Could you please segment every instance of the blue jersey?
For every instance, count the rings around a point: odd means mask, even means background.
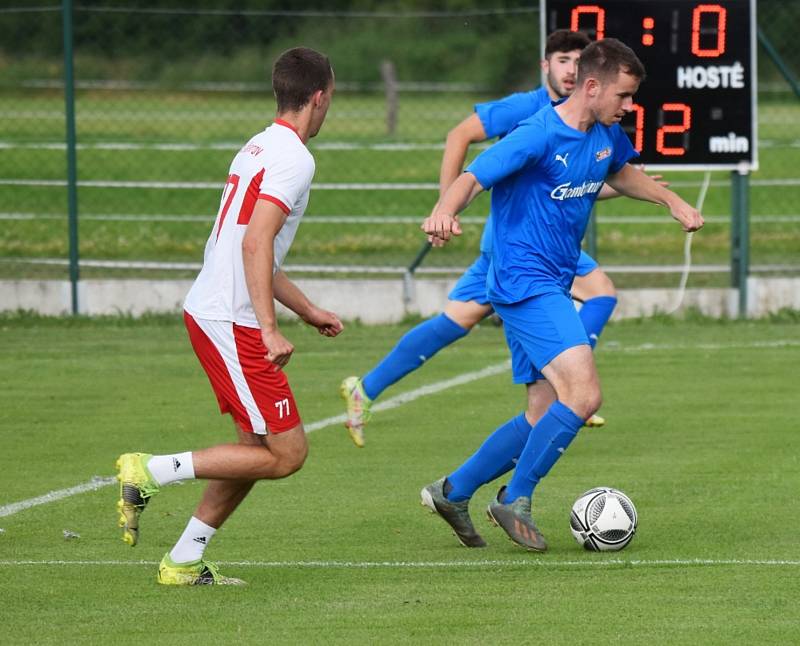
[[[522,123],[504,138],[482,153],[467,168],[485,190],[492,189],[492,262],[487,281],[489,301],[510,304],[544,293],[568,293],[574,277],[580,252],[580,246],[594,202],[607,176],[617,172],[636,155],[627,136],[617,123],[609,127],[597,122],[585,133],[565,124],[553,107],[546,107]]]
[[[480,120],[488,138],[503,137],[516,127],[518,123],[534,115],[542,108],[550,104],[551,99],[545,87],[541,85],[538,89],[527,92],[515,93],[501,99],[475,105],[474,110]],[[484,227],[480,243],[480,251],[486,253],[491,252],[492,244],[491,232],[492,228],[490,212]]]

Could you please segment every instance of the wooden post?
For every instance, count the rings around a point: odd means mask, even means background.
[[[391,136],[395,134],[397,124],[398,108],[398,95],[396,70],[394,64],[388,60],[384,60],[381,64],[381,74],[384,85],[385,91],[387,110],[386,122],[387,124],[387,134]]]

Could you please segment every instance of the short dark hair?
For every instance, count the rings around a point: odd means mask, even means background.
[[[582,51],[578,66],[578,72],[577,83],[581,83],[587,78],[591,76],[604,80],[615,78],[619,72],[625,72],[643,81],[646,75],[644,66],[634,52],[625,44],[615,38],[607,38],[602,40],[593,42]]]
[[[274,63],[272,70],[272,88],[277,101],[277,113],[298,111],[303,108],[309,101],[315,92],[328,90],[333,78],[333,71],[329,58],[323,54],[307,47],[296,47],[283,52]]]
[[[592,42],[583,32],[561,29],[554,31],[548,35],[545,44],[545,58],[549,58],[553,53],[564,53],[576,50],[582,50]]]

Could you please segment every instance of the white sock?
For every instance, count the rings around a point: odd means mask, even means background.
[[[170,553],[170,557],[174,563],[187,563],[201,559],[205,550],[216,531],[216,529],[210,526],[193,516],[188,523],[182,535]]]
[[[153,477],[159,485],[164,485],[181,480],[194,479],[195,477],[192,455],[191,451],[177,454],[153,456],[147,463],[147,468]]]

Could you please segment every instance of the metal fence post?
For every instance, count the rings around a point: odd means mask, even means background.
[[[79,270],[78,233],[77,175],[76,136],[74,96],[73,37],[73,7],[72,0],[63,0],[62,8],[64,58],[64,89],[66,124],[67,189],[69,240],[69,272],[71,287],[71,307],[73,316],[79,313],[78,292]]]
[[[403,282],[403,295],[404,305],[407,309],[415,297],[414,280],[413,282],[414,273],[421,264],[426,256],[430,251],[432,247],[431,242],[425,241],[420,247],[416,256],[404,273]]]
[[[738,315],[743,318],[747,317],[747,279],[749,272],[749,169],[740,169],[731,173],[731,205],[732,209],[731,234],[731,278],[732,286],[738,288]]]

